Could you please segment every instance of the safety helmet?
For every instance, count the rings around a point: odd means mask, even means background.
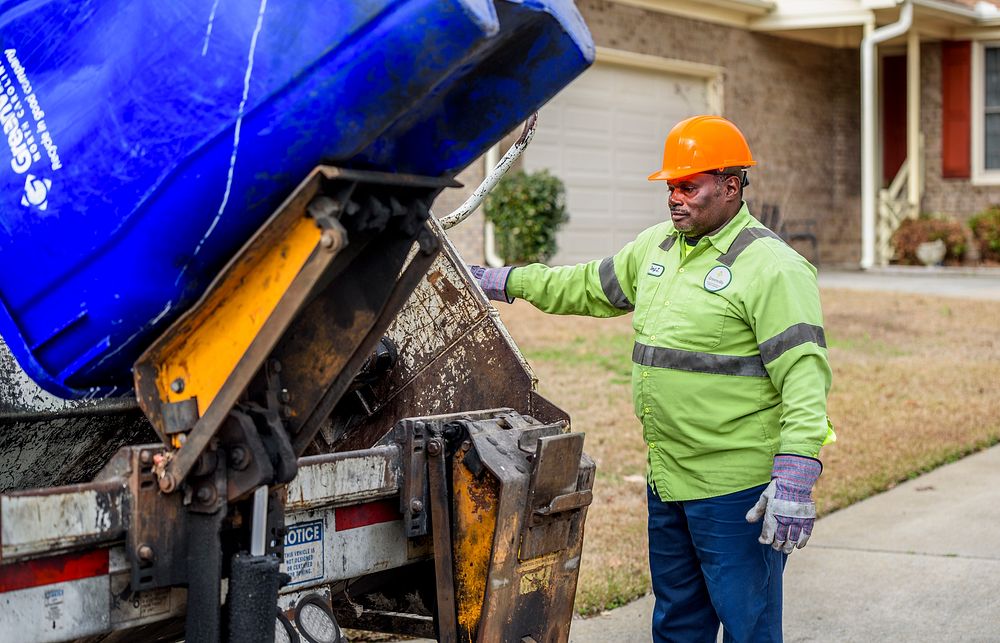
[[[649,181],[661,180],[668,181],[703,172],[718,172],[723,170],[749,167],[756,164],[743,134],[732,122],[719,116],[699,115],[687,119],[674,126],[667,136],[664,149],[662,169],[648,176]]]

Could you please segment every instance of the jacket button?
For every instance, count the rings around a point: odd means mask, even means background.
[[[656,449],[656,447],[655,443],[649,443],[649,448],[652,449]]]
[[[655,340],[657,336],[653,335],[651,336],[650,337],[651,340]]]
[[[679,273],[683,273],[685,272],[685,268],[681,267],[683,268],[679,268],[678,271]]]
[[[648,378],[648,372],[642,372],[642,378]]]

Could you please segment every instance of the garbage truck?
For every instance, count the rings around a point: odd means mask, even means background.
[[[367,0],[354,2],[141,0],[15,0],[0,7],[0,117],[7,143],[0,179],[0,641],[345,641],[344,628],[453,641],[567,641],[595,466],[565,412],[539,394],[529,366],[429,208],[442,189],[459,185],[453,178],[593,62],[594,45],[571,0]],[[510,164],[510,153],[489,181]]]

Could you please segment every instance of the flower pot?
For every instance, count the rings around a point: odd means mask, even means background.
[[[918,245],[916,249],[916,255],[919,261],[926,266],[938,265],[942,263],[946,255],[947,248],[943,240],[940,239],[932,242],[925,242]]]

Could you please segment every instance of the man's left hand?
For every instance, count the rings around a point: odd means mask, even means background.
[[[755,505],[746,515],[746,520],[752,523],[764,519],[759,543],[770,544],[774,549],[790,554],[794,548],[803,548],[809,540],[815,519],[816,509],[811,495],[812,489],[822,470],[822,464],[817,460],[803,456],[780,454],[775,456],[771,480]]]

